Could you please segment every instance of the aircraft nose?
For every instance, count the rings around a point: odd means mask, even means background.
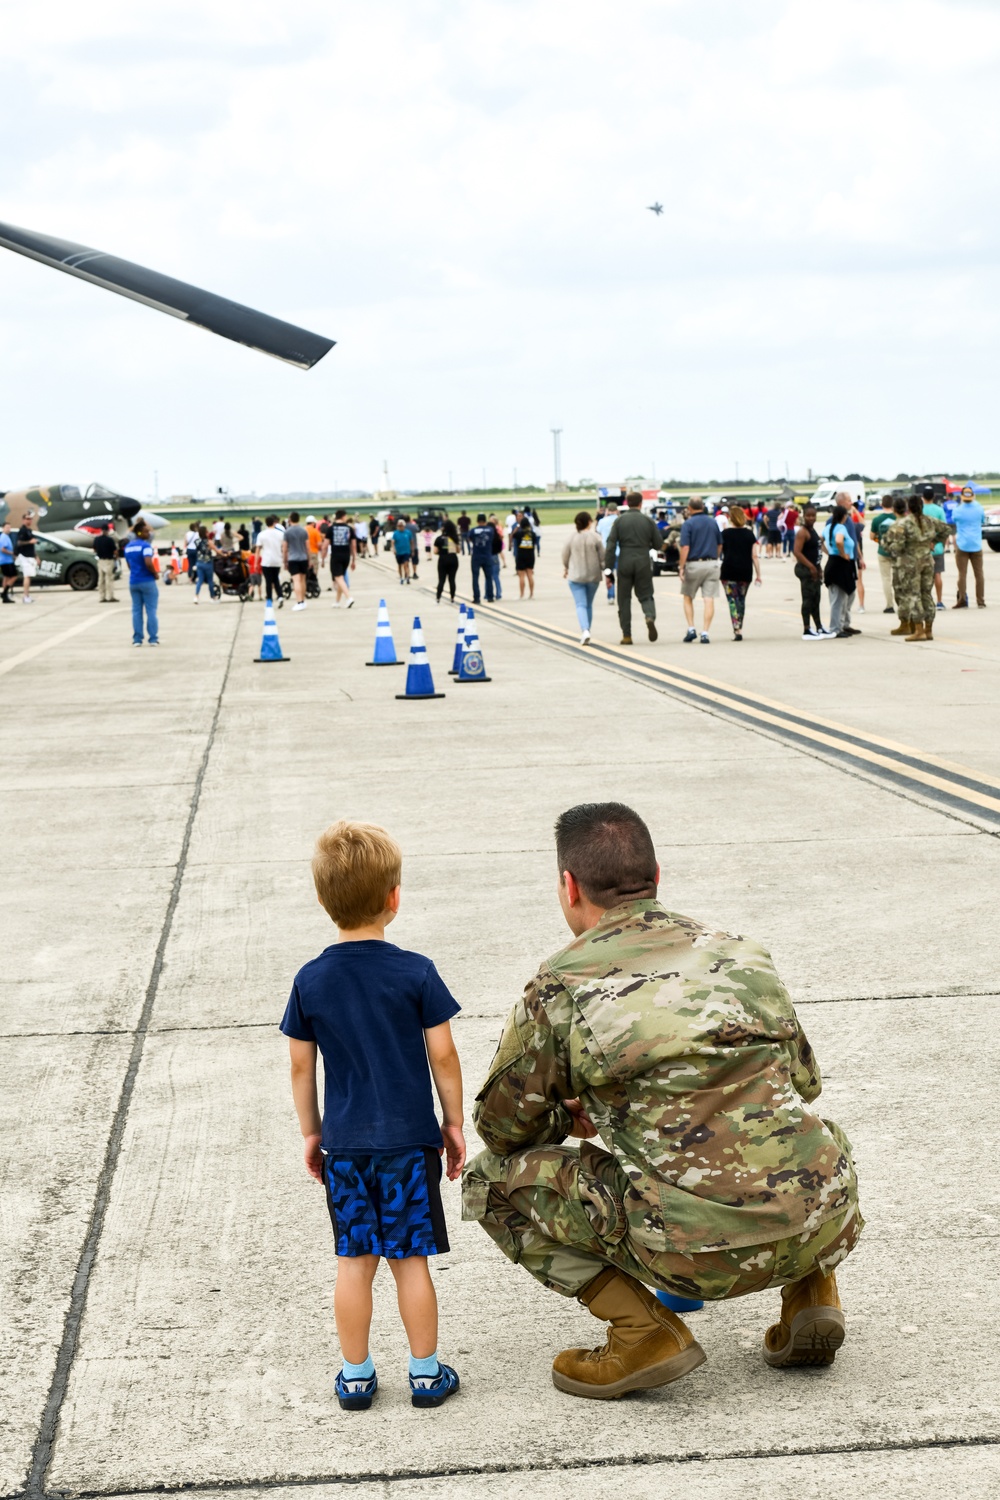
[[[168,521],[163,517],[147,509],[143,509],[138,512],[139,518],[143,519],[152,530],[160,529],[168,525]]]

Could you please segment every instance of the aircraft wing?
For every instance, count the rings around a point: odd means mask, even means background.
[[[250,308],[139,265],[81,245],[0,222],[0,246],[171,315],[305,369],[311,368],[333,347],[334,341]]]

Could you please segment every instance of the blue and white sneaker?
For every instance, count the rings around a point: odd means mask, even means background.
[[[458,1374],[453,1368],[441,1362],[437,1376],[409,1376],[412,1406],[420,1408],[439,1406],[459,1390],[460,1383]]]
[[[346,1411],[357,1411],[369,1409],[378,1388],[377,1374],[368,1379],[345,1379],[342,1369],[337,1375],[335,1381],[335,1391],[341,1408]]]

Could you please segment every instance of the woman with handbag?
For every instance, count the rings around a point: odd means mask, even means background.
[[[846,506],[839,504],[834,507],[830,520],[823,531],[823,541],[828,554],[823,580],[829,589],[831,606],[830,630],[838,638],[848,638],[861,632],[850,625],[851,608],[856,594],[857,582],[856,549],[855,540],[844,523],[848,514]]]

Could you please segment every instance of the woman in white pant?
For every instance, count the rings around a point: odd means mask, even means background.
[[[604,545],[592,524],[592,517],[588,512],[582,511],[575,516],[575,532],[564,546],[562,555],[564,578],[568,579],[582,633],[580,645],[588,645],[591,639],[593,601],[603,577]]]

